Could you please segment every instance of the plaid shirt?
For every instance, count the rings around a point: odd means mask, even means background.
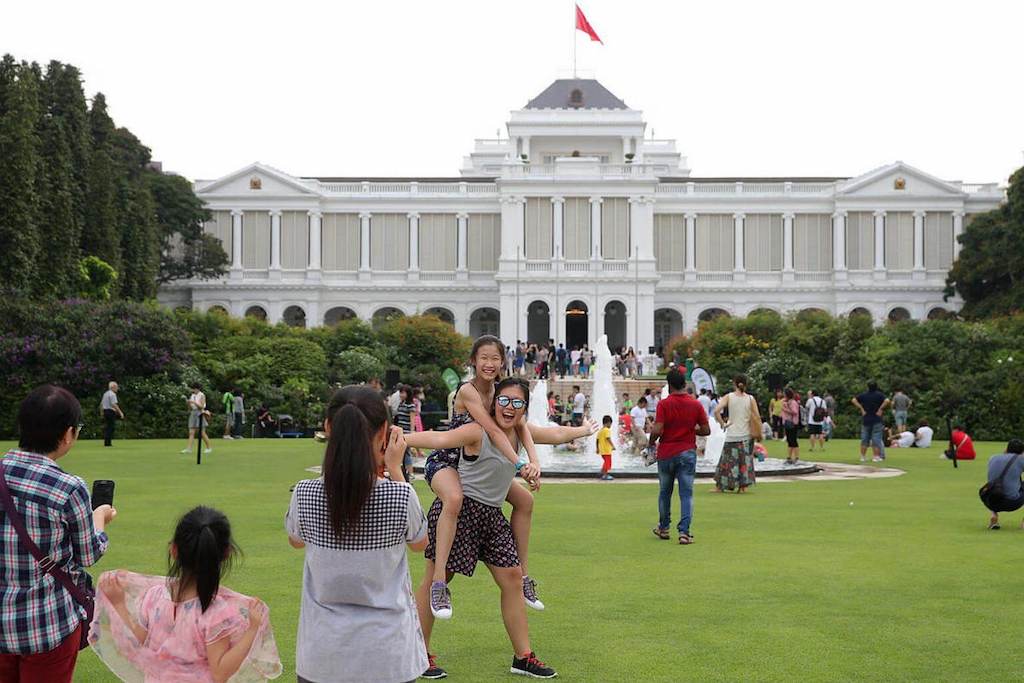
[[[108,540],[105,532],[96,532],[93,525],[90,497],[84,481],[80,478],[66,473],[46,456],[19,450],[10,450],[0,462],[0,468],[31,537],[45,554],[51,557],[79,586],[85,586],[89,579],[83,568],[95,564],[107,550]],[[0,505],[0,654],[31,654],[51,651],[76,629],[85,614],[66,590],[51,576],[42,572],[33,557],[20,543],[15,529]]]

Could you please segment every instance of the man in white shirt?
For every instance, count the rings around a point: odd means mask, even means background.
[[[916,431],[913,446],[919,448],[927,448],[931,446],[934,434],[934,430],[928,425],[927,421],[922,420],[919,425]]]
[[[574,347],[570,352],[570,371],[573,376],[578,376],[579,372],[579,362],[581,353],[579,347]]]
[[[119,405],[117,394],[119,388],[117,382],[111,381],[108,385],[108,389],[104,394],[101,401],[101,412],[104,419],[104,446],[108,447],[112,446],[112,439],[115,431],[116,419],[124,419],[124,415]]]
[[[629,412],[632,420],[632,427],[631,431],[633,438],[635,448],[637,452],[646,447],[648,440],[646,432],[647,412],[646,408],[647,404],[647,398],[641,397]]]
[[[813,452],[815,443],[819,444],[820,450],[824,451],[825,443],[823,431],[823,424],[828,414],[827,403],[812,390],[808,390],[808,398],[805,404],[807,416],[807,428],[810,446],[809,451]]]
[[[586,402],[586,398],[582,392],[580,386],[574,384],[573,389],[574,395],[573,399],[572,418],[572,422],[574,426],[578,426],[582,425]]]

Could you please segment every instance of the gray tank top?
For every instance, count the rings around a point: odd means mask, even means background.
[[[481,430],[482,433],[479,456],[471,456],[463,452],[458,467],[464,495],[480,503],[494,507],[501,507],[516,474],[515,466],[494,446],[485,431]],[[518,451],[519,445],[516,441],[513,445]]]

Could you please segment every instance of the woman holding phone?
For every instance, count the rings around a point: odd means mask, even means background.
[[[407,445],[401,428],[388,426],[388,410],[380,393],[369,386],[345,386],[332,396],[323,427],[328,439],[320,478],[300,481],[295,487],[286,519],[286,528],[291,546],[305,549],[302,595],[296,650],[296,670],[300,683],[359,681],[403,682],[415,680],[428,666],[408,569],[406,547],[418,552],[427,546],[427,529],[423,512],[413,488],[403,480],[402,462]],[[382,464],[392,478],[377,476]]]

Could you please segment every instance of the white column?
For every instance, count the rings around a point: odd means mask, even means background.
[[[794,272],[793,228],[795,215],[792,213],[783,213],[783,281],[791,281],[795,279]]]
[[[273,210],[269,212],[271,220],[271,231],[270,262],[269,269],[271,272],[270,276],[275,277],[273,271],[277,271],[276,276],[280,278],[280,273],[281,263],[280,259],[281,251],[281,216],[282,214],[280,210]]]
[[[525,156],[527,160],[530,160],[530,136],[523,136],[521,139],[521,154]]]
[[[360,224],[360,264],[359,269],[361,278],[368,278],[370,274],[370,233],[371,225],[370,223],[372,215],[370,212],[359,212]]]
[[[601,220],[602,216],[601,205],[603,201],[600,197],[590,197],[591,213],[591,230],[592,252],[592,259],[597,260],[601,259]]]
[[[504,261],[511,262],[513,270],[517,252],[523,257],[524,237],[524,210],[525,198],[521,197],[506,196],[502,198],[501,211],[501,253],[500,258]]]
[[[654,217],[654,198],[649,196],[629,197],[630,217],[630,245],[628,259],[635,259],[638,253],[641,260],[650,260],[654,258],[653,249],[654,235],[653,231]]]
[[[884,278],[885,268],[885,256],[884,252],[885,246],[885,220],[886,212],[882,210],[874,211],[874,269],[876,278]]]
[[[564,230],[564,197],[556,196],[551,198],[553,213],[553,258],[557,260],[563,258]]]
[[[456,214],[457,224],[457,264],[456,273],[457,279],[468,279],[468,213],[461,212]]]
[[[953,259],[956,260],[959,256],[961,248],[961,245],[958,238],[963,234],[963,220],[965,216],[965,212],[961,211],[953,212]]]
[[[307,278],[314,279],[318,278],[320,274],[322,257],[322,213],[318,210],[311,210],[307,212],[309,218],[308,225],[309,256]]]
[[[833,234],[832,238],[833,260],[833,268],[835,273],[841,277],[845,277],[846,273],[845,248],[846,236],[846,225],[847,211],[837,211],[832,214],[833,222]]]
[[[745,279],[744,248],[744,224],[745,214],[738,212],[733,214],[734,220],[734,279]]]
[[[924,223],[926,212],[922,210],[918,210],[913,212],[914,224],[914,233],[913,237],[914,251],[914,263],[913,270],[923,276],[925,268],[924,265]]]
[[[232,252],[231,277],[236,278],[240,278],[242,274],[242,230],[243,212],[240,210],[231,210],[232,224]]]
[[[409,261],[408,268],[410,279],[418,279],[419,267],[419,220],[420,214],[416,212],[407,213],[408,223]]]
[[[626,163],[627,161],[627,156],[631,151],[631,138],[628,136],[622,136],[622,144],[623,162]]]
[[[695,238],[697,214],[692,212],[685,213],[685,274],[684,276],[686,280],[696,280],[696,269]]]

